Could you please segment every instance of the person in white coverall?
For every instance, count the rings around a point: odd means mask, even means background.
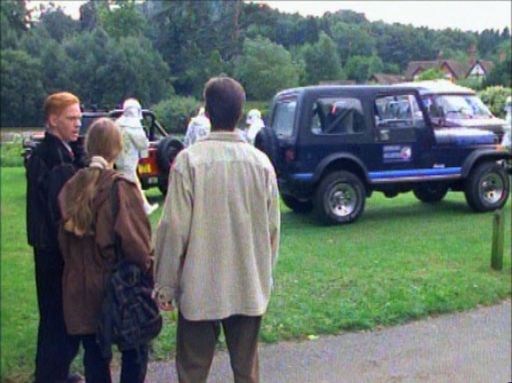
[[[127,178],[135,182],[139,188],[144,202],[144,211],[149,215],[158,208],[158,204],[150,204],[144,194],[137,173],[137,166],[140,158],[148,155],[149,142],[141,122],[142,118],[142,109],[140,103],[135,99],[131,98],[126,100],[123,105],[123,115],[117,119],[116,122],[121,131],[123,139],[123,149],[116,161],[116,169],[120,172]]]
[[[258,109],[253,109],[248,112],[246,120],[248,127],[246,134],[246,139],[247,137],[248,142],[254,145],[255,138],[258,132],[264,127],[264,123],[261,117],[261,113]]]
[[[199,110],[197,115],[191,119],[187,127],[186,136],[185,134],[184,144],[186,148],[194,143],[200,138],[206,137],[210,133],[211,127],[210,122],[208,118],[205,114],[204,106],[199,109]]]

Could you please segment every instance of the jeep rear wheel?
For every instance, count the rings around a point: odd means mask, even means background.
[[[503,167],[494,162],[484,162],[471,171],[470,175],[465,184],[465,195],[468,205],[474,210],[478,212],[490,211],[501,208],[506,202],[509,194],[510,186],[507,174]]]
[[[160,191],[164,196],[167,194],[168,186],[168,176],[160,176],[158,182],[158,187]]]
[[[159,141],[157,148],[157,162],[160,170],[162,174],[168,175],[170,169],[170,165],[174,159],[177,155],[184,147],[183,143],[179,140],[169,136]]]
[[[311,212],[313,208],[313,204],[311,200],[301,200],[289,195],[281,195],[281,197],[285,205],[293,211],[297,213],[307,213]]]
[[[263,127],[258,133],[255,138],[254,145],[256,148],[264,152],[269,158],[276,171],[277,171],[278,160],[279,152],[279,144],[277,136],[274,130],[269,127]]]
[[[446,195],[448,191],[448,187],[441,183],[426,183],[418,185],[414,188],[413,192],[416,197],[421,201],[427,203],[435,203],[441,201]]]
[[[322,221],[328,224],[338,224],[354,222],[363,212],[365,203],[365,186],[358,176],[352,173],[345,171],[336,171],[326,176],[320,183],[315,196],[315,209],[317,214]]]

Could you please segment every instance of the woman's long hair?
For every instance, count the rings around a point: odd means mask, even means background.
[[[97,184],[100,174],[106,163],[113,163],[122,149],[122,136],[116,124],[110,118],[100,118],[91,125],[88,131],[85,141],[85,146],[87,154],[92,161],[92,165],[77,174],[75,180],[71,185],[66,196],[66,206],[71,206],[67,212],[64,224],[64,229],[80,237],[85,235],[91,232],[94,215],[92,209],[92,204],[96,191]]]

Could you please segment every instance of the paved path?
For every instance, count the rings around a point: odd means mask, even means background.
[[[348,333],[336,336],[325,336],[313,341],[297,342],[285,342],[260,346],[261,383],[291,382],[296,383],[343,383],[348,382],[431,383],[506,383],[512,380],[511,344],[512,340],[511,304],[509,300],[498,305],[461,313],[445,315],[372,332]],[[215,357],[208,383],[233,382],[227,352],[218,352]],[[147,383],[177,382],[173,361],[153,363],[149,367]]]

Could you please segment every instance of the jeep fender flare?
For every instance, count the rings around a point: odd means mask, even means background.
[[[486,161],[496,161],[506,159],[511,159],[512,155],[508,152],[500,151],[490,149],[488,150],[477,150],[471,153],[465,160],[462,166],[462,170],[461,174],[462,178],[467,178],[475,165],[483,160]]]
[[[368,185],[370,182],[367,169],[361,160],[355,156],[349,153],[336,153],[328,156],[323,159],[317,166],[313,175],[313,182],[315,183],[319,181],[327,168],[332,164],[340,160],[344,160],[348,162],[352,162],[357,168],[359,168],[364,177],[362,180]]]

